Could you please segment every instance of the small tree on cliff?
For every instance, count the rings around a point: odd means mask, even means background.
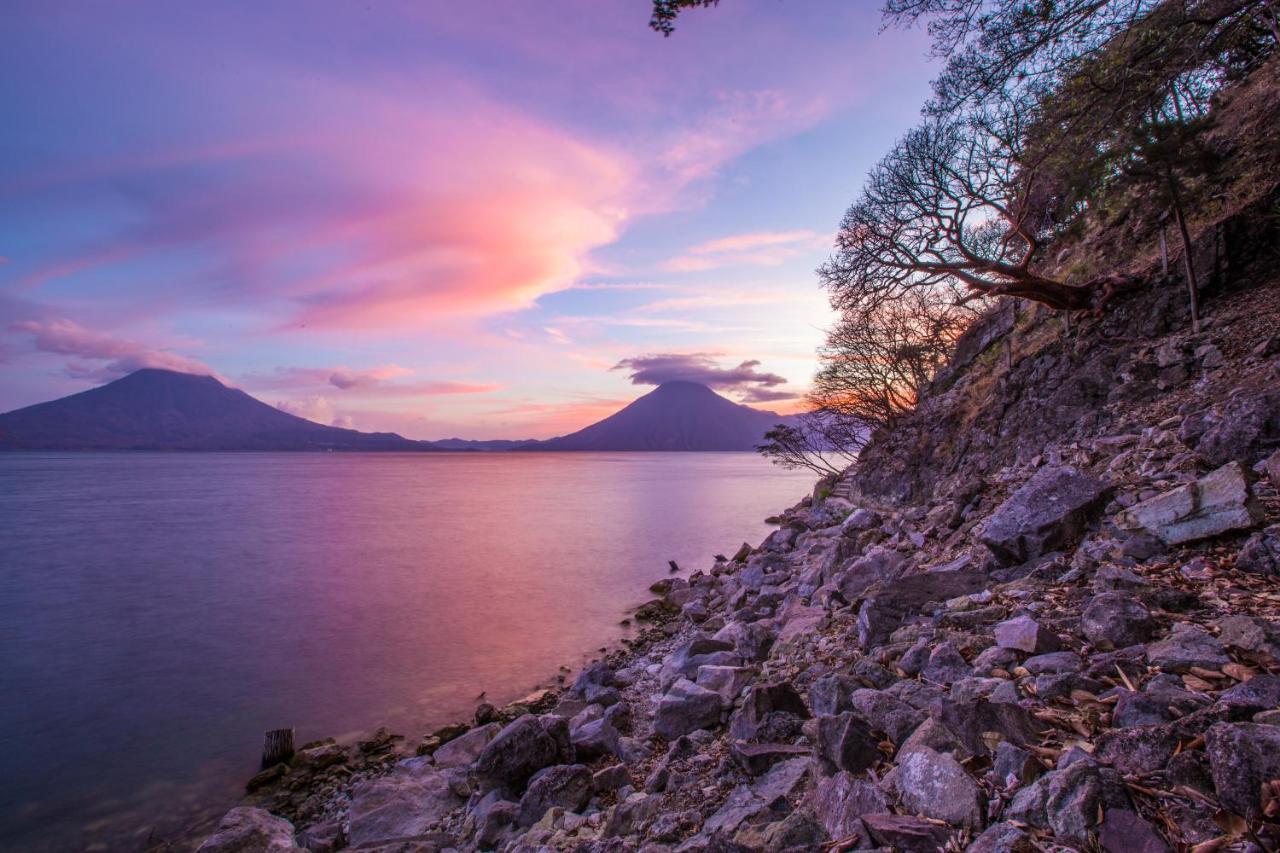
[[[1016,157],[1019,132],[1008,117],[1000,119],[1004,132],[993,122],[934,119],[907,134],[871,172],[861,196],[846,213],[837,236],[836,253],[818,272],[837,310],[864,311],[919,289],[942,291],[958,302],[985,297],[1010,296],[1036,301],[1056,309],[1092,309],[1123,280],[1109,275],[1074,286],[1045,276],[1033,266],[1043,242],[1045,224],[1030,203],[1038,184],[1036,171],[1020,167]]]

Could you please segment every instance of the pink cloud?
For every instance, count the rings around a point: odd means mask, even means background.
[[[278,368],[270,374],[250,374],[239,377],[239,385],[254,390],[321,391],[326,394],[337,394],[345,398],[412,398],[416,397],[483,394],[499,390],[500,386],[489,383],[477,383],[449,380],[414,380],[402,381],[404,377],[413,375],[414,371],[395,365],[362,369],[354,369],[343,366],[328,368]],[[321,395],[311,394],[308,398]]]
[[[730,236],[709,241],[691,247],[682,254],[663,263],[661,268],[675,272],[695,272],[730,266],[778,266],[806,251],[831,248],[831,237],[809,230],[796,230],[780,232],[755,232]]]
[[[30,333],[35,348],[40,351],[75,357],[76,361],[67,362],[66,372],[73,377],[103,380],[115,379],[142,368],[159,368],[204,375],[213,375],[213,371],[200,362],[181,355],[101,332],[88,329],[66,318],[46,321],[31,320],[17,323],[13,328],[17,331]]]

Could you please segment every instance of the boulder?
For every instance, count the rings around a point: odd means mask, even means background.
[[[723,707],[723,700],[719,694],[698,685],[685,678],[680,678],[659,701],[654,717],[654,732],[668,741],[700,729],[718,725]]]
[[[733,760],[743,771],[752,776],[759,776],[780,762],[808,756],[812,753],[808,747],[791,744],[767,743],[751,743],[736,741],[731,746],[730,753]]]
[[[1156,625],[1150,612],[1137,598],[1126,592],[1111,591],[1095,595],[1084,608],[1080,622],[1080,630],[1090,642],[1101,648],[1121,648],[1144,642],[1150,638]]]
[[[1170,717],[1167,705],[1142,692],[1126,691],[1120,693],[1119,698],[1114,707],[1111,724],[1115,728],[1126,728],[1136,726],[1158,725],[1169,721]]]
[[[902,802],[911,812],[944,821],[950,824],[974,828],[981,826],[983,812],[981,807],[979,786],[952,755],[924,748],[911,753],[900,761],[897,786]]]
[[[475,762],[483,750],[496,736],[502,727],[499,723],[491,723],[474,728],[437,748],[432,755],[434,764],[440,768],[449,768],[469,765]]]
[[[1069,466],[1041,468],[990,516],[980,540],[1005,565],[1023,563],[1047,553],[1073,544],[1080,538],[1101,509],[1108,489],[1105,484],[1077,469]]]
[[[1221,465],[1233,461],[1252,465],[1280,447],[1280,391],[1273,390],[1264,393],[1238,394],[1227,402],[1220,416],[1214,419],[1193,445],[1198,454],[1212,465]]]
[[[723,701],[725,707],[731,706],[746,686],[750,683],[756,672],[755,668],[749,667],[723,666],[712,665],[699,667],[695,683],[699,686],[717,693]]]
[[[1177,623],[1168,637],[1147,646],[1147,661],[1150,666],[1158,667],[1167,672],[1186,672],[1193,667],[1216,668],[1230,662],[1220,642],[1201,628],[1190,623]]]
[[[295,844],[293,824],[262,809],[243,806],[232,809],[223,817],[215,831],[199,847],[197,853],[281,853],[303,849]]]
[[[999,738],[1020,746],[1039,741],[1039,732],[1043,727],[1029,711],[1017,704],[979,699],[960,702],[941,699],[932,707],[931,713],[972,755],[990,755],[992,749],[983,735],[994,732]]]
[[[1235,567],[1242,571],[1269,576],[1280,576],[1280,525],[1273,525],[1252,534],[1237,554]]]
[[[907,563],[907,559],[901,552],[880,546],[876,546],[869,549],[866,554],[853,562],[833,578],[833,584],[839,591],[844,600],[851,603],[857,600],[874,584],[889,581],[901,573]]]
[[[856,627],[858,642],[862,648],[869,649],[880,643],[902,624],[905,618],[919,613],[927,602],[939,602],[979,591],[987,586],[988,576],[971,556],[967,555],[946,564],[918,570],[875,585],[867,593],[859,610]]]
[[[814,681],[809,690],[809,705],[813,713],[819,715],[834,715],[851,709],[850,696],[855,690],[860,689],[860,684],[851,676],[835,673],[822,676]]]
[[[1041,775],[1043,768],[1031,753],[1007,741],[1000,741],[997,745],[992,765],[992,777],[997,787],[1001,789],[1017,788],[1032,782]]]
[[[950,834],[947,828],[921,818],[889,814],[870,814],[863,817],[863,823],[874,842],[882,847],[903,853],[935,853],[945,847]]]
[[[1106,809],[1102,823],[1098,830],[1098,839],[1102,849],[1108,851],[1123,851],[1123,853],[1167,853],[1169,846],[1158,834],[1152,824],[1129,809]]]
[[[928,661],[921,673],[921,677],[927,681],[937,684],[950,685],[957,680],[969,676],[973,669],[949,640],[937,645],[931,653]]]
[[[570,738],[576,757],[582,760],[589,760],[607,755],[622,756],[621,735],[609,719],[599,718],[571,727]]]
[[[1223,645],[1270,656],[1280,662],[1280,623],[1242,615],[1232,615],[1219,621],[1220,632],[1219,639]]]
[[[1096,765],[1090,759],[1082,759],[1069,765],[1064,769],[1049,774],[1045,812],[1048,825],[1059,838],[1085,843],[1095,828],[1103,795],[1102,781]]]
[[[1008,822],[1001,822],[991,826],[966,848],[966,853],[1033,853],[1040,848],[1024,830]]]
[[[696,678],[698,669],[706,665],[737,665],[741,663],[739,656],[734,653],[734,644],[730,641],[701,636],[693,638],[677,647],[664,661],[660,675],[660,681],[665,689],[680,678],[691,679]]]
[[[869,508],[857,508],[845,519],[841,526],[844,532],[858,532],[868,530],[881,525],[883,520],[879,513]]]
[[[571,812],[579,812],[586,806],[592,795],[594,789],[592,773],[585,765],[578,764],[552,766],[539,771],[530,781],[527,789],[519,802],[518,822],[519,826],[530,826],[538,821],[550,808],[559,807]]]
[[[861,717],[851,712],[847,712],[837,715],[817,718],[817,753],[826,772],[832,774],[842,770],[857,774],[872,766],[883,757],[878,748],[878,740],[872,733],[870,725]]]
[[[1219,723],[1210,727],[1205,735],[1205,749],[1209,759],[1211,772],[1218,797],[1230,812],[1251,819],[1257,818],[1261,810],[1261,786],[1266,782],[1280,778],[1280,726],[1251,723]]]
[[[349,813],[349,841],[352,847],[386,840],[410,838],[422,835],[434,824],[466,802],[452,791],[445,774],[428,763],[430,758],[422,757],[401,762],[392,773],[357,784],[352,791]]]
[[[771,719],[777,715],[788,715],[797,720],[809,719],[810,714],[803,700],[790,682],[782,681],[765,684],[757,684],[750,687],[743,697],[741,706],[733,715],[730,721],[730,734],[737,740],[755,740]]]
[[[1238,462],[1231,462],[1195,481],[1176,488],[1134,506],[1127,513],[1132,522],[1169,544],[1177,544],[1206,538],[1234,530],[1252,528],[1262,521],[1264,514],[1251,492],[1252,473]]]
[[[522,792],[525,784],[532,775],[545,767],[568,762],[573,759],[573,748],[569,738],[568,723],[562,718],[548,715],[543,717],[525,714],[503,728],[482,751],[476,763],[477,774],[493,785],[502,785],[514,793]]]
[[[1017,650],[1033,654],[1040,654],[1057,651],[1061,648],[1061,642],[1057,635],[1046,629],[1030,616],[1022,615],[998,623],[994,628],[995,639],[998,647]]]
[[[774,641],[774,634],[767,626],[757,623],[749,623],[738,621],[732,621],[715,633],[713,640],[727,642],[744,663],[759,663],[767,658]]]
[[[770,813],[777,814],[780,818],[790,811],[790,799],[802,789],[809,770],[809,760],[802,758],[779,763],[760,778],[736,787],[717,811],[706,820],[703,826],[703,832],[732,834],[746,821]]]
[[[814,809],[816,817],[833,840],[856,835],[863,831],[860,818],[867,814],[884,813],[888,811],[888,802],[884,793],[878,786],[868,781],[859,779],[847,772],[843,771],[819,781],[814,796]]]
[[[882,732],[896,744],[901,744],[924,721],[925,713],[889,692],[862,688],[850,694],[849,702],[851,709],[863,717],[875,731]]]
[[[1082,667],[1081,658],[1075,652],[1063,650],[1034,656],[1027,659],[1022,666],[1033,675],[1056,674],[1065,674],[1079,672]]]

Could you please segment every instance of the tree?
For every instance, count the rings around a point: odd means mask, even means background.
[[[718,0],[653,0],[652,11],[649,26],[656,31],[665,36],[670,36],[674,31],[675,22],[682,9],[698,7],[709,7],[718,5]]]
[[[805,467],[820,474],[834,473],[856,459],[858,453],[876,431],[893,428],[896,421],[914,408],[918,394],[950,357],[956,342],[975,312],[986,304],[951,302],[936,291],[921,289],[908,292],[901,298],[859,310],[846,309],[819,352],[821,365],[808,400],[810,412],[800,417],[795,426],[780,426],[767,435],[768,443],[757,449],[783,467]]]
[[[837,237],[835,254],[818,272],[837,309],[878,305],[918,289],[941,290],[957,302],[983,297],[1009,296],[1030,299],[1056,309],[1095,309],[1116,287],[1127,283],[1122,277],[1106,276],[1073,286],[1039,274],[1033,263],[1042,245],[1044,225],[1030,203],[1038,180],[1034,170],[1020,169],[1016,154],[1020,131],[1016,108],[1001,115],[963,121],[932,119],[906,135],[872,171],[859,199],[846,213]]]

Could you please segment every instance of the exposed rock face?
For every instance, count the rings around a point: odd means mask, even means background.
[[[1250,489],[1251,476],[1243,466],[1233,461],[1200,479],[1134,506],[1131,515],[1135,523],[1168,544],[1177,544],[1212,537],[1232,530],[1252,528],[1261,522],[1263,514]]]
[[[293,825],[287,820],[274,816],[260,808],[238,807],[228,812],[223,818],[214,833],[199,846],[198,853],[282,853],[304,849],[295,844]]]
[[[593,775],[585,765],[561,765],[543,769],[534,776],[519,803],[518,822],[521,826],[529,826],[539,820],[550,808],[557,807],[570,811],[579,811],[587,804],[593,792]]]
[[[1106,492],[1105,484],[1073,467],[1045,467],[1038,471],[991,515],[981,539],[997,558],[1008,564],[1022,563],[1072,543],[1080,538],[1099,509]]]

